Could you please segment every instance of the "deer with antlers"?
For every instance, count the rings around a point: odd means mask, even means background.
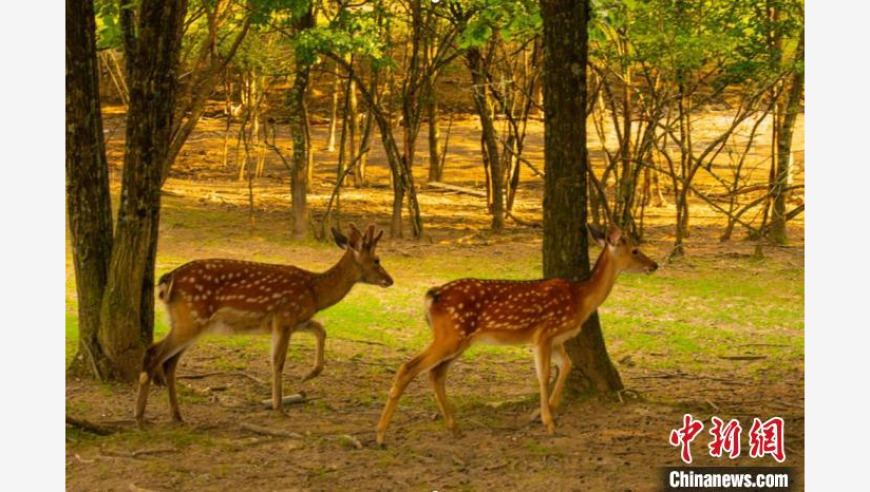
[[[572,365],[563,343],[579,333],[584,322],[608,296],[620,272],[625,271],[651,273],[658,268],[657,263],[640,252],[635,243],[623,236],[619,228],[611,226],[606,235],[590,226],[592,237],[603,249],[589,278],[579,282],[557,279],[526,281],[463,279],[430,289],[425,296],[427,319],[433,331],[434,339],[429,346],[399,369],[377,427],[377,443],[383,445],[387,427],[396,409],[399,399],[407,386],[418,374],[428,371],[437,404],[448,429],[458,436],[459,432],[446,396],[445,385],[448,368],[470,345],[480,342],[511,345],[530,344],[534,346],[535,364],[540,387],[541,419],[550,435],[556,431],[550,411],[559,405],[562,390]],[[553,393],[549,394],[550,366],[552,358],[559,370]]]
[[[181,421],[176,394],[175,373],[180,358],[186,349],[203,333],[241,334],[246,333],[272,333],[272,408],[282,413],[282,373],[290,337],[295,331],[313,333],[317,340],[314,367],[302,380],[306,381],[320,374],[323,367],[323,351],[326,334],[322,325],[311,318],[318,312],[341,301],[354,285],[359,282],[387,287],[394,281],[381,265],[375,249],[384,232],[375,233],[375,226],[370,226],[364,234],[351,224],[349,237],[333,227],[332,231],[336,244],[346,252],[333,267],[323,273],[314,273],[293,266],[218,259],[200,260],[188,263],[163,276],[158,283],[158,295],[167,308],[171,325],[170,334],[147,350],[140,375],[135,416],[139,424],[143,424],[150,383],[158,366],[164,371],[173,421]]]

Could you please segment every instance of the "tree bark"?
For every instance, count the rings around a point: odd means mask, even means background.
[[[72,245],[78,303],[79,345],[70,369],[80,372],[90,373],[99,378],[111,373],[111,362],[104,352],[98,340],[100,307],[107,279],[113,241],[108,169],[104,145],[99,92],[94,9],[93,1],[66,0],[66,189],[69,230]]]
[[[349,148],[348,157],[348,161],[352,162],[360,151],[359,140],[360,129],[358,113],[358,105],[356,92],[356,87],[352,78],[348,85],[349,90],[348,97],[348,122],[349,126],[348,137]],[[353,170],[354,184],[356,188],[363,186],[364,182],[364,178],[361,167],[355,166]]]
[[[431,72],[426,79],[426,85],[424,89],[425,99],[424,103],[426,108],[428,127],[428,139],[429,161],[428,182],[441,182],[443,175],[441,165],[440,141],[438,119],[438,99],[435,86],[436,74]],[[427,18],[428,29],[424,36],[424,67],[430,67],[432,62],[433,43],[436,43],[431,32],[437,27],[432,16],[432,9]]]
[[[440,182],[443,177],[443,171],[441,165],[440,134],[438,120],[438,104],[435,92],[432,90],[429,94],[429,99],[426,104],[427,109],[428,129],[429,157],[429,167],[428,180],[431,182]]]
[[[293,145],[293,154],[291,178],[291,194],[293,217],[293,233],[295,238],[302,238],[306,235],[308,221],[307,198],[307,170],[309,166],[310,141],[307,125],[308,118],[305,98],[310,76],[311,62],[297,52],[296,63],[296,75],[294,83],[287,96],[287,107],[289,111],[289,129]],[[299,30],[310,29],[316,25],[311,3],[309,8],[299,21]]]
[[[156,253],[163,171],[169,152],[178,76],[177,72],[182,36],[182,28],[187,6],[186,0],[144,0],[139,4],[135,41],[125,44],[130,92],[130,107],[127,115],[125,155],[121,198],[106,288],[101,307],[99,341],[112,364],[112,373],[108,377],[132,381],[138,376],[144,350],[153,340],[153,313],[154,263]],[[123,29],[128,33],[135,32],[129,18]]]
[[[488,89],[487,64],[480,49],[472,47],[467,50],[466,59],[472,78],[474,103],[482,126],[482,138],[485,150],[484,154],[485,164],[489,171],[490,178],[489,183],[491,194],[491,210],[492,218],[491,227],[494,232],[501,232],[504,227],[504,173],[499,155],[499,149],[487,94]]]
[[[332,82],[331,109],[330,114],[329,137],[328,139],[327,152],[335,152],[337,121],[339,100],[340,86],[339,79],[340,81],[339,72],[340,68],[336,62]]]
[[[770,238],[778,244],[785,244],[788,240],[786,226],[787,222],[786,211],[787,200],[789,195],[788,188],[791,184],[793,159],[792,150],[792,142],[796,120],[799,112],[804,82],[803,71],[795,68],[791,78],[791,85],[784,105],[785,109],[777,140],[776,167],[772,189],[773,197]],[[796,60],[803,61],[804,36],[802,32],[795,58]]]
[[[545,276],[579,280],[587,278],[590,272],[586,227],[587,173],[587,160],[585,115],[586,101],[586,70],[588,51],[587,23],[589,16],[588,0],[540,0],[544,32],[544,75],[543,82],[545,125],[545,176],[543,210],[543,264]],[[607,353],[597,314],[593,314],[584,325],[579,335],[564,344],[575,367],[568,381],[568,388],[573,391],[610,391],[622,389],[621,379]]]

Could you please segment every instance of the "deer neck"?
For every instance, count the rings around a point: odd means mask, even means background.
[[[614,285],[619,272],[615,260],[612,256],[607,245],[597,259],[589,278],[585,281],[580,283],[577,287],[580,289],[583,306],[591,312],[598,308],[606,299],[610,293]]]
[[[360,279],[360,273],[359,268],[351,256],[352,253],[348,252],[330,269],[316,276],[312,283],[312,290],[315,296],[316,310],[319,311],[329,307],[337,303],[345,297],[351,289]]]

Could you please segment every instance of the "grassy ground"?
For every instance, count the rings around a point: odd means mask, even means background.
[[[316,316],[328,329],[326,371],[318,378],[303,385],[298,382],[313,360],[313,339],[301,334],[292,340],[285,375],[285,392],[306,391],[310,402],[290,408],[290,418],[277,418],[258,404],[269,395],[269,337],[206,337],[184,355],[179,370],[181,408],[189,424],[177,427],[169,423],[165,388],[153,388],[148,413],[154,425],[140,432],[130,422],[134,391],[130,386],[67,378],[67,414],[119,427],[122,431],[106,438],[67,428],[67,477],[69,490],[326,490],[480,490],[509,488],[532,490],[657,490],[660,467],[679,465],[678,450],[667,443],[668,434],[686,411],[709,423],[709,417],[738,418],[747,430],[753,417],[785,417],[788,464],[803,470],[804,273],[801,222],[793,223],[791,248],[766,248],[763,260],[751,257],[755,243],[738,239],[721,245],[716,239],[722,225],[716,215],[700,206],[693,210],[693,227],[685,258],[667,264],[652,276],[624,275],[600,311],[607,346],[628,388],[640,395],[621,403],[613,396],[566,403],[557,413],[557,436],[549,436],[527,417],[537,406],[537,384],[528,347],[473,347],[451,370],[447,389],[465,436],[455,439],[443,429],[425,376],[410,385],[389,430],[387,450],[374,448],[374,429],[396,368],[429,342],[429,330],[423,319],[422,296],[429,287],[460,277],[528,279],[541,276],[540,237],[537,230],[512,226],[503,236],[489,236],[480,199],[423,189],[420,198],[430,226],[426,241],[384,240],[380,248],[383,264],[397,281],[392,288],[358,285],[343,302]],[[286,185],[273,177],[258,181],[254,228],[250,224],[245,187],[218,171],[210,178],[175,175],[166,186],[157,269],[159,275],[195,258],[220,257],[294,264],[314,270],[326,268],[341,255],[335,246],[311,240],[300,243],[289,240]],[[386,223],[389,193],[384,189],[350,190],[343,195],[344,221]],[[645,252],[662,261],[671,248],[670,208],[651,210]],[[67,251],[67,360],[74,355],[77,333],[74,275]],[[772,458],[752,459],[745,455],[734,462],[706,457],[706,433],[692,445],[698,465],[774,465]],[[536,214],[540,191],[533,181],[523,190],[518,211]],[[301,434],[298,438],[262,437],[242,428],[243,422]],[[327,183],[315,187],[311,202],[315,210],[326,201]],[[180,170],[196,166],[196,146],[180,163]],[[157,337],[168,332],[162,309],[157,315]]]

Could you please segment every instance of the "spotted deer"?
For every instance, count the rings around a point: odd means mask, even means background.
[[[317,338],[314,368],[303,378],[303,382],[320,374],[323,367],[323,353],[326,334],[322,325],[311,318],[318,312],[341,301],[355,284],[359,282],[387,287],[394,281],[381,265],[375,250],[384,231],[375,234],[375,226],[370,226],[364,234],[352,225],[348,237],[333,227],[332,231],[336,244],[346,252],[333,267],[322,273],[310,272],[294,266],[218,259],[192,261],[163,276],[158,283],[158,296],[166,306],[171,324],[170,334],[147,350],[140,375],[135,416],[139,424],[143,424],[150,383],[158,367],[163,366],[173,421],[182,421],[176,394],[175,373],[180,357],[191,344],[204,333],[242,334],[247,333],[272,333],[272,409],[282,412],[282,373],[290,337],[295,332],[310,332]]]
[[[435,398],[446,425],[456,436],[460,434],[446,397],[445,384],[448,368],[468,347],[479,342],[510,345],[531,344],[534,348],[536,370],[540,388],[541,419],[550,435],[556,431],[550,411],[559,405],[563,387],[572,365],[562,343],[578,334],[584,322],[608,296],[620,272],[625,271],[650,273],[658,269],[658,264],[640,252],[635,243],[625,238],[619,228],[611,226],[606,236],[590,226],[592,237],[603,249],[589,278],[579,282],[557,279],[522,281],[461,279],[430,289],[425,296],[427,319],[433,331],[434,339],[427,348],[399,368],[377,427],[377,443],[383,445],[387,427],[396,409],[400,397],[409,383],[422,372],[428,371]],[[553,392],[549,394],[550,367],[551,357],[559,369]]]

